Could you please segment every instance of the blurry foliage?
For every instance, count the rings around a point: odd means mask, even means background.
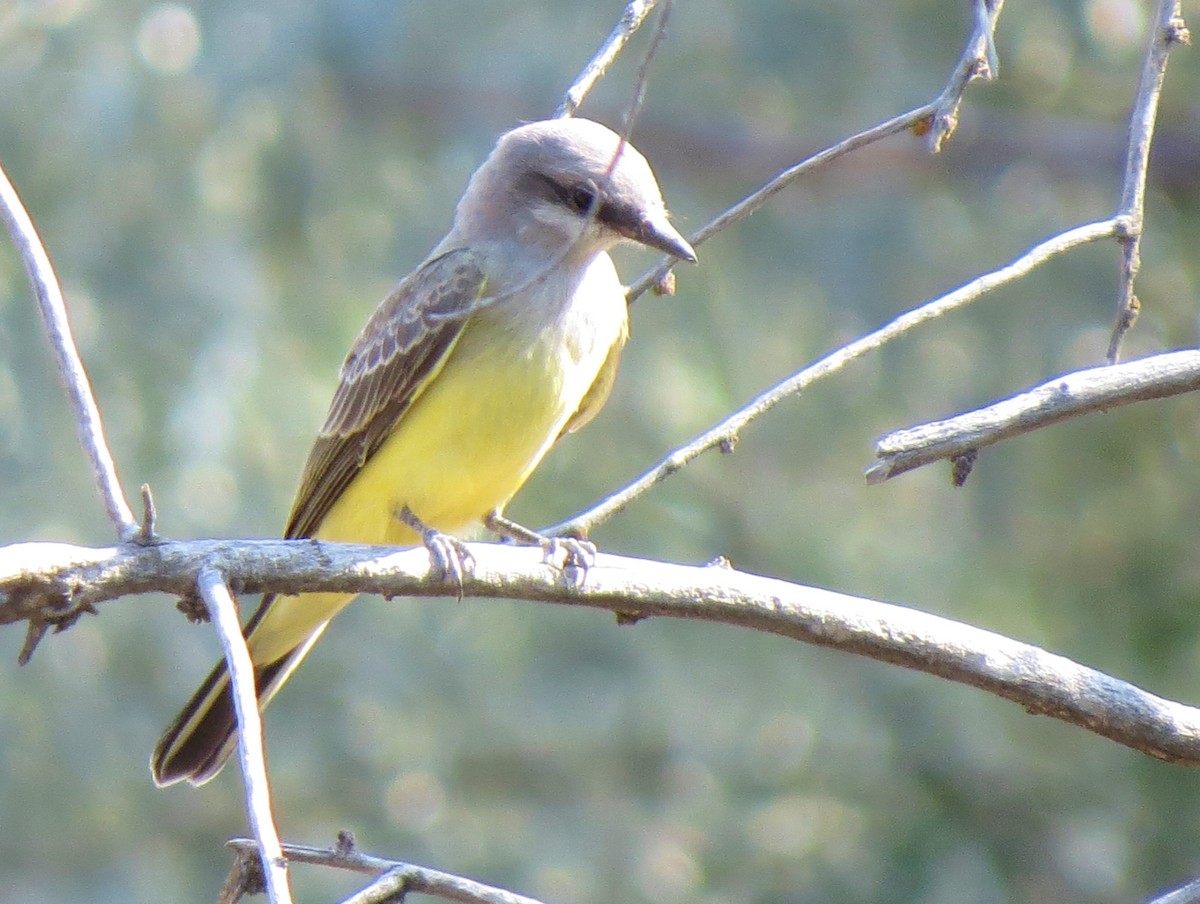
[[[558,902],[1129,902],[1196,873],[1200,778],[962,687],[747,631],[660,621],[620,630],[602,614],[515,603],[363,600],[341,617],[267,718],[280,828],[290,840],[321,843],[352,827],[366,850],[438,866]],[[545,115],[620,13],[620,2],[199,2],[188,5],[55,0],[0,0],[0,153],[56,260],[125,481],[152,483],[169,536],[276,533],[345,348],[379,297],[437,241],[468,175],[503,129]],[[908,603],[1038,643],[1170,695],[1197,700],[1200,620],[1200,409],[1190,397],[1113,411],[986,450],[965,490],[935,468],[871,489],[861,479],[875,437],[889,428],[978,405],[1102,357],[1114,301],[1116,249],[1086,248],[900,342],[782,407],[744,433],[735,455],[703,459],[597,533],[604,549],[695,563],[723,554],[745,569]],[[624,370],[608,410],[552,454],[510,511],[529,523],[554,521],[600,497],[757,392],[840,343],[1116,204],[1125,119],[1136,81],[1148,4],[1125,0],[1008,0],[998,36],[1002,80],[969,89],[959,133],[939,157],[902,137],[833,164],[701,249],[702,266],[682,269],[677,298],[639,300]],[[212,901],[229,861],[221,841],[245,830],[235,770],[201,791],[152,788],[144,759],[159,730],[217,655],[209,630],[189,627],[165,599],[129,600],[47,642],[27,669],[16,670],[17,630],[0,637],[9,672],[0,697],[0,901]],[[918,0],[853,8],[833,0],[679,1],[635,138],[655,164],[682,228],[692,229],[796,158],[934,96],[959,54],[968,4]],[[37,538],[109,542],[15,254],[0,254],[0,542]],[[1149,193],[1142,315],[1126,354],[1196,343],[1199,68],[1194,51],[1176,50],[1168,73]],[[642,35],[582,111],[616,125],[629,98]],[[302,900],[329,900],[352,880],[297,867]],[[629,251],[618,262],[632,279],[651,259]]]

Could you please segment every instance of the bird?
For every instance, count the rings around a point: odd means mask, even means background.
[[[338,386],[303,471],[284,537],[400,546],[425,544],[435,565],[459,580],[470,559],[459,538],[485,527],[526,542],[551,542],[503,517],[503,510],[558,438],[578,430],[594,417],[609,397],[628,330],[626,295],[608,251],[623,243],[637,244],[695,264],[695,251],[671,223],[659,185],[647,160],[632,144],[602,124],[580,117],[526,123],[506,132],[470,179],[456,207],[450,230],[421,264],[397,284],[373,313],[353,344],[341,368]],[[226,667],[220,661],[161,737],[151,756],[152,777],[159,787],[185,781],[199,786],[217,775],[236,746],[236,724]],[[342,593],[267,594],[244,629],[254,667],[260,708],[265,707],[353,595]]]

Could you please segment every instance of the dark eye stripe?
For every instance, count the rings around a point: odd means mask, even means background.
[[[578,216],[587,216],[590,212],[598,222],[628,238],[636,236],[641,227],[641,219],[637,211],[627,205],[615,203],[609,198],[601,197],[597,203],[595,184],[589,181],[564,184],[544,173],[530,171],[527,175],[529,185],[545,198],[558,203]]]
[[[538,192],[548,199],[553,200],[575,213],[583,216],[593,209],[596,197],[594,185],[590,182],[578,183],[562,183],[543,173],[534,172],[529,174],[531,182],[537,186]]]

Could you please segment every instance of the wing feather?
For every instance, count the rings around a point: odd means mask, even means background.
[[[354,343],[342,367],[339,383],[324,424],[307,461],[284,536],[289,539],[311,536],[350,483],[391,432],[423,390],[441,369],[461,334],[463,326],[484,295],[487,282],[475,253],[461,248],[433,259],[400,282],[378,307]]]

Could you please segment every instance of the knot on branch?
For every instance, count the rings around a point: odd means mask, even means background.
[[[193,624],[211,622],[211,615],[205,603],[198,593],[192,592],[180,596],[175,607]]]
[[[1186,45],[1190,46],[1191,42],[1190,32],[1183,18],[1181,17],[1173,17],[1168,23],[1165,30],[1164,38],[1168,46],[1175,44]]]
[[[1119,242],[1126,243],[1140,237],[1142,230],[1140,220],[1132,215],[1125,214],[1113,218],[1113,226],[1114,234]]]

